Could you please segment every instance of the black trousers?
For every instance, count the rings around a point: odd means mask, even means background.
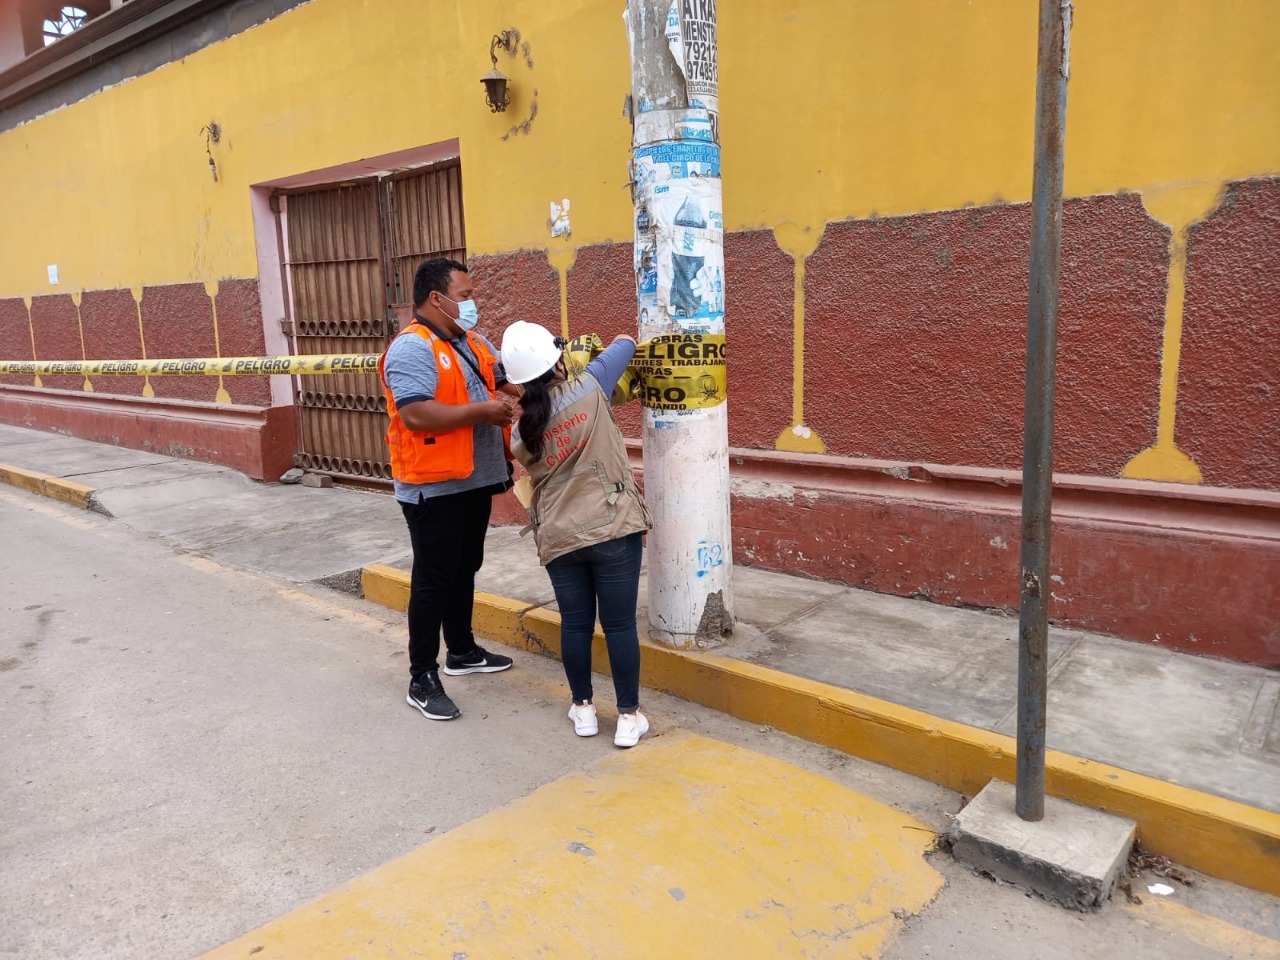
[[[416,504],[400,503],[409,529],[413,552],[411,591],[408,610],[410,677],[416,678],[426,671],[437,669],[442,628],[448,652],[465,655],[475,648],[472,621],[476,573],[482,565],[485,539],[492,506],[492,488],[481,489],[422,499]]]

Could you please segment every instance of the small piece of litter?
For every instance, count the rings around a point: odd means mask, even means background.
[[[1158,883],[1147,886],[1148,891],[1153,894],[1164,896],[1170,895],[1174,893],[1174,888],[1162,883]]]

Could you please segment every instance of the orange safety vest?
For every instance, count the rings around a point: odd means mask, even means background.
[[[386,438],[390,451],[393,477],[405,483],[422,484],[467,478],[474,470],[474,448],[473,425],[441,433],[415,432],[406,427],[401,418],[385,376],[386,350],[379,360],[379,373],[386,398],[390,424]],[[466,404],[471,401],[462,364],[468,362],[459,357],[449,342],[439,337],[423,324],[413,323],[399,335],[416,334],[428,343],[436,362],[438,383],[434,400],[441,403]],[[494,370],[496,358],[481,339],[466,331],[467,340],[477,361],[481,375],[492,397],[496,394]],[[504,447],[510,460],[510,426],[503,428]]]

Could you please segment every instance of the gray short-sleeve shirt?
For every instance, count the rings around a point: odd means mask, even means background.
[[[474,440],[473,473],[465,478],[422,484],[411,484],[394,480],[396,500],[416,504],[420,499],[452,494],[507,482],[508,476],[501,428],[486,424],[476,424],[472,427]],[[416,335],[401,335],[389,346],[384,371],[397,409],[414,402],[434,399],[440,378],[430,342]],[[470,398],[474,403],[490,399],[489,389],[470,364],[460,358]],[[455,352],[478,364],[466,339],[448,341]],[[496,357],[497,352],[486,338],[476,333]]]

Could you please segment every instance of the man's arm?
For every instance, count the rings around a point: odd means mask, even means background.
[[[511,422],[510,406],[497,398],[485,401],[456,404],[443,403],[435,400],[424,400],[408,403],[398,409],[402,422],[413,432],[442,433],[471,426],[477,423],[484,423],[496,426],[505,426]]]
[[[490,400],[460,404],[442,403],[434,399],[438,378],[432,348],[417,337],[401,337],[391,345],[385,365],[387,381],[392,390],[393,400],[405,426],[415,432],[441,433],[472,426],[478,422],[503,426],[511,421],[506,404],[499,400]]]
[[[499,357],[494,364],[493,371],[496,392],[519,400],[523,394],[523,388],[519,385],[513,384],[508,381],[504,365],[500,358],[500,352],[495,348],[490,340],[482,334],[473,334],[484,343],[495,357]]]

